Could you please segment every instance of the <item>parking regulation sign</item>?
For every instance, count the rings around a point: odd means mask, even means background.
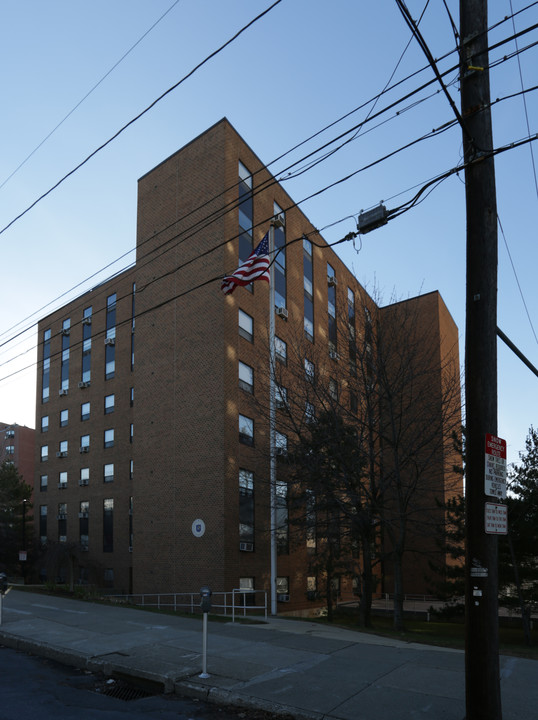
[[[494,435],[486,433],[485,452],[485,494],[491,496],[502,499],[506,498],[506,441]]]
[[[507,514],[507,506],[502,504],[492,503],[485,503],[485,530],[486,534],[498,534],[505,535],[508,533]]]

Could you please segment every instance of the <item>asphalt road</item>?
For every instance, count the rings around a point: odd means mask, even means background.
[[[171,695],[153,695],[136,699],[120,699],[139,695],[141,690],[152,690],[148,688],[127,686],[123,683],[66,666],[53,661],[33,656],[0,646],[0,720],[125,720],[138,717],[160,720],[270,720],[271,715],[230,708],[221,708],[203,702]],[[107,695],[106,693],[118,694],[120,698]]]

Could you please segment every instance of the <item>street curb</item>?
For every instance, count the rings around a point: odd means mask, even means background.
[[[174,684],[174,690],[175,694],[202,700],[216,705],[255,709],[271,713],[276,716],[290,717],[296,720],[330,720],[330,716],[314,712],[305,711],[295,707],[279,704],[251,696],[243,695],[236,692],[213,686],[187,681],[181,681]]]

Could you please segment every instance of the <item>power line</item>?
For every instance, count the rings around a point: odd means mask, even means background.
[[[63,118],[41,141],[9,175],[5,179],[0,185],[0,191],[8,182],[26,163],[83,103],[102,83],[123,61],[142,41],[170,12],[181,0],[176,0],[128,50],[124,53],[116,63],[105,73]]]
[[[65,175],[48,190],[35,200],[35,201],[0,230],[0,236],[4,232],[62,184],[66,180],[75,173],[82,167],[92,158],[112,142],[127,129],[142,117],[163,99],[194,74],[198,70],[232,43],[244,32],[278,5],[283,0],[275,0],[272,5],[258,15],[252,20],[244,26],[229,39],[217,49],[211,53],[176,83],[169,88],[141,112],[122,127],[111,137],[96,149],[75,167]]]
[[[357,136],[358,131],[364,124],[366,121],[371,120],[375,117],[377,117],[388,110],[389,109],[394,107],[404,100],[416,93],[430,84],[431,84],[436,81],[435,80],[431,80],[426,83],[413,91],[402,98],[399,99],[383,109],[384,110],[380,111],[373,116],[371,116],[371,115],[364,120],[360,123],[344,133],[338,136],[328,143],[327,143],[319,148],[308,155],[305,157],[308,157],[319,151],[330,144],[335,142],[339,139],[352,132],[355,132],[355,136]],[[92,277],[93,277],[109,267],[117,262],[127,255],[134,251],[132,250],[131,250],[126,253],[115,260],[114,261],[95,273],[91,276],[85,280],[80,283],[76,286],[62,295],[58,298],[56,299],[59,299],[78,287]],[[341,117],[340,119],[332,123],[317,133],[316,133],[308,139],[297,145],[289,151],[280,156],[276,160],[271,162],[270,164],[272,164],[283,157],[290,152],[314,137],[315,137],[325,130],[329,127],[331,127],[342,119]],[[367,104],[372,101],[368,101],[367,103],[364,103],[360,106],[354,110],[342,117],[347,117],[358,109],[365,106]],[[169,226],[160,231],[160,232],[164,232],[165,231],[184,218],[180,218]],[[281,172],[284,172],[300,162],[304,161],[304,156],[303,158],[290,166]],[[220,217],[222,216],[222,212],[223,212],[227,211],[222,209],[218,211],[216,211],[213,214],[217,213],[219,218]],[[14,339],[25,332],[31,328],[27,328],[13,338],[10,339]],[[277,182],[274,178],[272,180],[268,181],[267,187],[271,184]],[[376,97],[378,98],[383,94],[384,94],[387,88],[386,86],[385,89]],[[231,208],[229,205],[229,209],[233,209],[233,208],[237,207],[237,203],[234,203]],[[497,44],[497,46],[501,44],[510,40],[510,37],[508,40],[504,40],[500,43]],[[392,89],[398,85],[401,84],[401,80],[400,83],[397,83],[389,89]],[[348,138],[348,140],[340,145],[340,147],[343,147],[349,140]],[[446,74],[452,71],[453,68],[451,68],[443,74]],[[203,219],[197,223],[198,224],[205,222],[206,219]],[[169,240],[160,247],[165,247],[163,246],[167,244],[172,241],[170,240]],[[202,207],[212,201],[210,200],[199,207]],[[155,238],[154,237],[153,235],[151,238],[148,238],[148,241]],[[52,302],[45,306],[46,307],[56,301],[50,301]],[[145,243],[143,243],[139,244],[139,248],[140,246]],[[413,75],[409,76],[408,77],[408,78],[412,77],[415,73]],[[419,101],[417,102],[422,102],[424,99]],[[400,115],[403,111],[399,111]],[[196,211],[196,209],[190,213],[189,214]],[[282,180],[280,181],[283,182],[286,178]],[[266,168],[270,165],[266,166],[264,167]],[[207,224],[203,227],[207,227]],[[188,239],[189,235],[188,237],[183,239]],[[10,340],[9,340],[5,342],[10,342]],[[264,187],[262,186],[261,190]],[[152,251],[152,255],[154,254]],[[32,326],[29,327],[33,327],[33,324]],[[525,32],[527,31],[522,31]],[[174,239],[173,237],[172,240]],[[31,317],[33,316],[28,316]],[[25,321],[20,321],[23,322]]]

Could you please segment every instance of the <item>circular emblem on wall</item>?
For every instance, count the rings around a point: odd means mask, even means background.
[[[195,537],[201,537],[204,535],[205,531],[205,525],[204,521],[200,519],[197,519],[193,522],[192,527],[192,532]]]

